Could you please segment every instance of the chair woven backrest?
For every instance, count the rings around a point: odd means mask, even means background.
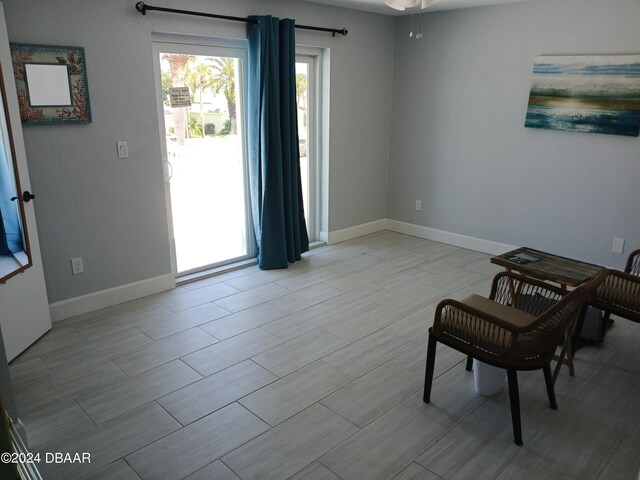
[[[630,273],[633,275],[640,276],[640,249],[639,249],[632,252],[629,257],[626,265],[625,272]]]
[[[579,291],[574,291],[549,310],[540,315],[536,320],[529,331],[520,334],[515,338],[513,353],[514,358],[531,360],[551,357],[570,324],[579,312],[587,297]]]
[[[640,276],[627,272],[620,272],[616,270],[609,270],[610,273],[601,285],[597,289],[595,294],[590,303],[597,308],[601,308],[610,314],[612,313],[636,322],[640,322]]]
[[[558,289],[548,286],[542,283],[521,283],[518,276],[513,275],[495,279],[492,295],[495,301],[507,299],[512,300],[507,304],[536,316],[536,318],[527,329],[514,336],[510,357],[516,360],[541,360],[549,358],[554,354],[556,347],[571,324],[595,289],[606,277],[607,272],[604,268],[600,273],[587,283],[566,294]]]
[[[501,272],[494,279],[490,298],[499,303],[519,309],[534,316],[539,315],[553,306],[567,293],[560,290],[547,284],[529,281],[521,282],[524,278],[519,275],[506,272]]]

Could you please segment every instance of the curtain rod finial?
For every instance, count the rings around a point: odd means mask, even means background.
[[[137,11],[139,11],[141,14],[146,15],[146,11],[147,7],[144,2],[140,1],[141,2],[136,3],[135,7]]]

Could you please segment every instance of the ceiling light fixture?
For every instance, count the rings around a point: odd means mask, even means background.
[[[385,4],[391,8],[399,11],[403,11],[407,9],[411,9],[419,6],[420,10],[424,9],[441,0],[385,0]]]
[[[391,8],[400,11],[404,11],[408,9],[412,10],[411,12],[409,37],[412,38],[419,39],[423,38],[422,29],[422,17],[420,13],[418,19],[418,32],[414,34],[413,21],[414,11],[423,10],[440,1],[441,0],[384,0],[384,3]]]
[[[402,11],[408,8],[412,8],[418,5],[420,0],[385,0],[385,4],[390,7],[397,10]]]

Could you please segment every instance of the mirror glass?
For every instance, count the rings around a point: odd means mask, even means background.
[[[0,108],[0,283],[6,282],[9,278],[31,266],[31,261],[22,200],[19,196],[21,191],[12,134],[6,106],[6,96],[2,74],[0,70],[0,87],[2,104]]]
[[[29,95],[29,103],[32,107],[47,106],[71,106],[71,88],[69,80],[68,65],[30,64],[25,63],[25,74]]]

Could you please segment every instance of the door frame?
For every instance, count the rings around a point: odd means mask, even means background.
[[[309,172],[314,174],[309,186],[309,193],[311,208],[308,228],[310,241],[315,242],[326,241],[328,228],[329,174],[328,168],[329,162],[329,80],[330,76],[329,65],[330,59],[329,49],[305,45],[296,45],[296,62],[310,64],[308,81],[309,95],[309,131],[310,143],[307,147],[310,164]]]
[[[172,34],[152,33],[154,75],[161,155],[164,182],[165,202],[170,250],[171,271],[174,278],[213,269],[217,267],[257,257],[257,248],[251,214],[247,156],[246,113],[247,84],[246,71],[248,52],[248,44],[247,40]],[[242,113],[239,124],[241,132],[241,147],[245,174],[244,178],[245,216],[245,226],[247,234],[247,254],[242,256],[203,266],[186,271],[178,272],[174,233],[170,183],[172,173],[168,157],[165,134],[166,129],[163,104],[160,53],[184,53],[196,55],[239,58],[239,74],[242,79],[239,91]]]
[[[319,157],[319,128],[320,123],[319,92],[319,53],[310,48],[296,47],[296,63],[304,63],[308,65],[307,84],[307,119],[308,123],[307,154],[309,180],[308,189],[308,197],[309,203],[305,218],[310,242],[318,241],[320,226],[320,185],[321,175]]]

